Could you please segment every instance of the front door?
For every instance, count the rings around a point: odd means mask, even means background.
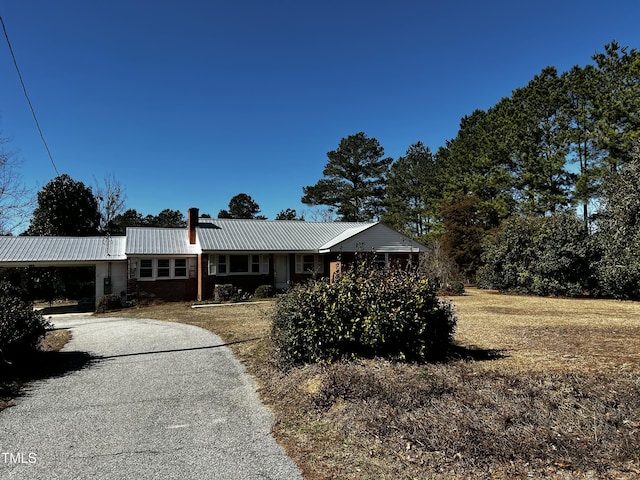
[[[289,272],[289,256],[285,254],[274,254],[274,273],[275,283],[276,289],[284,289],[288,288],[290,279]]]

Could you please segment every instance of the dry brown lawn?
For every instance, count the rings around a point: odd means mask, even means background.
[[[562,372],[614,374],[625,371],[638,373],[640,369],[640,303],[609,300],[545,298],[505,295],[468,288],[467,295],[453,298],[459,318],[456,340],[463,345],[477,345],[483,348],[503,350],[506,358],[491,364],[487,368],[510,368],[541,372],[558,371]]]
[[[194,309],[184,304],[167,304],[112,313],[123,315],[193,323],[220,335],[259,383],[259,394],[275,415],[274,435],[296,461],[307,479],[553,478],[626,479],[640,478],[640,303],[600,300],[581,300],[512,296],[470,289],[466,295],[452,298],[459,318],[456,339],[455,359],[441,364],[397,364],[378,359],[331,365],[310,365],[281,371],[269,340],[271,304],[250,304]]]

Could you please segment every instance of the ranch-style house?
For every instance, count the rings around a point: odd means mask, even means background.
[[[199,218],[198,208],[188,210],[187,228],[128,227],[124,236],[76,237],[0,237],[0,267],[41,266],[95,266],[95,290],[96,304],[104,294],[132,295],[144,293],[168,300],[204,300],[212,298],[215,284],[230,284],[252,293],[259,285],[270,285],[279,290],[287,288],[291,283],[303,281],[313,275],[328,276],[338,260],[349,263],[357,252],[372,252],[381,264],[412,257],[427,250],[424,246],[381,223],[318,222],[241,219],[221,219]]]

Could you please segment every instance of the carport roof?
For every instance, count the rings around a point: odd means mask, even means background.
[[[126,260],[125,251],[125,236],[78,237],[20,236],[16,237],[10,236],[0,236],[0,265],[7,266],[75,263],[82,262],[91,263],[96,262]]]

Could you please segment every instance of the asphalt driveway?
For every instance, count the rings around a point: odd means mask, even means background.
[[[93,357],[89,364],[64,376],[34,383],[27,395],[17,399],[16,406],[0,412],[0,478],[31,479],[301,479],[299,470],[269,433],[273,419],[270,413],[258,400],[254,383],[218,336],[199,328],[188,325],[150,320],[83,317],[67,317],[54,319],[55,326],[72,329],[73,337],[62,353],[87,352]]]

